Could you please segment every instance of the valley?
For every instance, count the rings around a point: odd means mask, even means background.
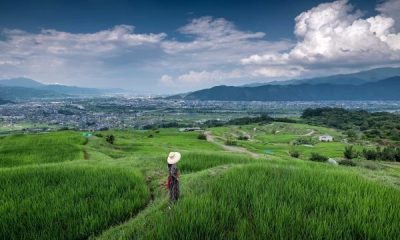
[[[397,240],[400,236],[400,0],[263,1],[257,0],[209,0],[193,1],[131,0],[127,1],[95,0],[42,1],[0,0],[0,240],[285,240]]]
[[[352,159],[353,166],[340,163],[344,160],[343,152],[349,138],[344,132],[332,128],[296,123],[272,122],[206,128],[208,141],[199,138],[200,132],[183,132],[176,128],[157,128],[150,130],[137,130],[133,129],[96,131],[87,136],[80,131],[69,131],[5,136],[0,138],[0,166],[1,178],[0,238],[19,239],[57,238],[124,239],[149,239],[162,238],[167,234],[173,238],[184,239],[188,237],[220,239],[232,238],[241,239],[265,236],[272,238],[289,238],[301,235],[308,238],[315,238],[322,235],[332,239],[344,236],[381,239],[394,238],[400,234],[397,224],[400,220],[399,212],[395,209],[400,209],[400,165],[396,162],[366,160],[362,156]],[[165,158],[169,151],[179,151],[183,155],[178,167],[181,172],[181,199],[170,210],[165,185],[167,173]],[[358,140],[352,144],[356,150],[376,147],[376,142],[367,140]],[[335,160],[338,164],[309,161],[313,152]],[[318,137],[324,133],[334,137],[334,142],[319,142]],[[111,134],[116,138],[113,144],[108,143],[105,138]],[[311,139],[309,144],[296,144],[298,139]],[[294,148],[300,154],[292,158],[290,151]],[[174,230],[175,226],[180,226],[179,231]]]

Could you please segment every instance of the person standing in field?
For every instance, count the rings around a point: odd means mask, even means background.
[[[169,174],[167,181],[167,188],[169,191],[169,198],[171,203],[175,203],[178,199],[180,194],[179,183],[179,172],[177,168],[176,163],[180,160],[181,156],[182,155],[178,152],[170,152],[168,157],[167,159]]]

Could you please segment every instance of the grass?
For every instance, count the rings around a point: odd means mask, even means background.
[[[140,209],[144,207],[149,198],[149,192],[143,179],[137,171],[127,171],[116,168],[112,169],[97,167],[91,167],[60,165],[28,167],[7,169],[0,170],[0,229],[0,239],[82,239],[94,234],[111,225],[119,223],[130,217]]]
[[[140,131],[106,131],[101,133],[105,136],[112,133],[116,138],[114,145],[111,146],[104,141],[104,139],[95,139],[89,142],[91,146],[108,155],[114,158],[121,158],[136,155],[143,156],[141,155],[152,156],[159,154],[164,154],[167,152],[176,150],[185,151],[215,151],[220,150],[220,148],[206,141],[201,141],[197,138],[199,133],[193,132],[179,132],[178,129],[160,129],[159,133],[150,130]],[[152,138],[148,137],[151,133],[154,137]]]
[[[219,153],[190,153],[182,156],[186,159],[179,164],[179,168],[182,173],[189,173],[211,168],[222,165],[231,164],[252,163],[260,161],[249,157],[238,155],[240,156],[224,153],[225,154]]]
[[[118,236],[124,239],[162,239],[166,237],[173,239],[260,239],[295,239],[300,237],[307,239],[355,239],[396,239],[400,234],[398,223],[400,219],[400,192],[394,191],[389,187],[384,187],[348,172],[316,165],[316,169],[308,169],[306,164],[295,168],[282,165],[277,167],[264,164],[246,164],[231,168],[217,176],[210,178],[208,173],[185,178],[187,184],[182,187],[189,189],[179,202],[171,210],[163,209],[149,213],[138,222],[126,228],[112,229],[110,236],[106,233],[103,237],[107,239]]]
[[[331,158],[342,158],[344,149],[346,144],[341,141],[344,137],[339,131],[332,129],[322,127],[312,126],[304,124],[286,123],[273,123],[265,125],[254,125],[222,127],[211,129],[214,135],[224,138],[231,136],[238,136],[241,134],[246,133],[252,136],[251,141],[237,141],[237,145],[244,147],[252,151],[263,155],[267,149],[273,157],[286,158],[289,156],[289,149],[293,148],[292,142],[307,135],[312,138],[315,144],[311,146],[304,146],[302,145],[294,146],[296,150],[300,153],[300,158],[304,160],[309,159],[311,153],[315,152]],[[335,142],[318,142],[318,136],[323,134],[330,134],[335,138]],[[358,151],[362,151],[362,146],[357,145],[353,148]]]
[[[328,157],[342,157],[344,146],[342,134],[336,130],[301,124],[275,123],[261,126],[256,125],[223,127],[210,129],[218,144],[198,139],[198,132],[180,132],[176,129],[160,129],[160,133],[153,131],[104,131],[102,135],[114,134],[116,142],[112,145],[100,137],[90,137],[87,143],[78,132],[61,132],[37,135],[9,136],[0,139],[0,153],[12,160],[7,162],[1,159],[0,172],[0,239],[87,239],[164,239],[168,238],[185,239],[321,239],[394,239],[400,236],[400,165],[376,161],[371,164],[356,158],[357,167],[337,166],[309,161],[308,157],[313,151]],[[181,199],[169,210],[165,183],[167,175],[166,157],[169,151],[180,151],[183,159],[177,164],[181,174]],[[295,146],[301,155],[299,160],[289,156],[290,142],[312,131],[313,138],[325,133],[335,136],[338,141],[331,143],[317,143],[313,147]],[[253,137],[247,141],[237,140],[238,146],[260,154],[262,158],[252,158],[245,152],[230,152],[220,146],[227,137],[239,136],[248,132]],[[273,150],[266,158],[263,154],[266,149]],[[84,160],[83,151],[89,156]]]
[[[54,132],[56,133],[25,135],[12,135],[4,138],[0,138],[0,167],[10,167],[31,164],[58,162],[73,160],[80,158],[83,159],[83,154],[81,146],[87,141],[78,132]]]

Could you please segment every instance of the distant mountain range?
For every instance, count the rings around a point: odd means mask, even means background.
[[[69,95],[49,91],[40,89],[32,88],[21,87],[7,86],[0,86],[0,95],[3,100],[11,101],[18,100],[26,100],[36,98],[51,98],[62,97],[66,97]]]
[[[13,103],[11,101],[0,99],[0,105],[9,103]]]
[[[208,89],[192,92],[187,95],[182,99],[191,100],[208,100],[231,101],[310,101],[333,100],[400,100],[400,77],[394,77],[374,82],[368,82],[360,85],[330,84],[325,83],[319,84],[280,85],[267,85],[256,87],[243,87],[219,86]]]
[[[282,81],[275,81],[267,83],[254,83],[241,86],[218,86],[207,89],[167,97],[166,99],[199,100],[243,101],[309,101],[332,100],[400,100],[400,68],[389,68],[380,68],[348,74],[342,74],[323,77]]]
[[[321,84],[325,83],[339,85],[339,84],[344,85],[360,85],[368,82],[372,82],[381,80],[389,78],[396,76],[400,76],[400,68],[392,68],[389,67],[385,68],[380,68],[348,74],[341,74],[323,77],[319,77],[306,79],[298,79],[282,81],[274,81],[266,83],[254,83],[243,85],[243,87],[257,87],[265,85],[289,85],[312,84]]]
[[[379,68],[350,74],[344,74],[307,79],[282,81],[278,81],[267,83],[256,83],[238,87],[230,86],[218,86],[189,93],[166,97],[165,99],[204,100],[243,101],[308,101],[331,100],[400,100],[400,68]],[[121,93],[128,93],[120,89],[108,89],[86,88],[53,84],[47,85],[31,79],[23,78],[10,79],[0,80],[0,105],[11,101],[36,99],[45,98],[53,98],[77,96],[96,96]]]
[[[4,100],[16,100],[21,99],[23,100],[35,98],[54,98],[58,97],[79,96],[85,96],[90,95],[90,96],[110,94],[121,93],[125,90],[117,89],[107,89],[87,88],[54,84],[46,85],[31,79],[23,78],[15,78],[13,79],[8,79],[0,80],[0,97]]]

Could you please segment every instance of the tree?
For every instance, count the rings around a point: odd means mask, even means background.
[[[378,157],[378,155],[376,151],[372,149],[363,149],[363,156],[368,160],[376,160]]]
[[[345,132],[345,133],[347,136],[349,138],[353,140],[357,139],[357,133],[354,129],[350,129]]]
[[[115,139],[114,135],[111,134],[111,135],[106,136],[106,141],[111,144],[114,144]]]

